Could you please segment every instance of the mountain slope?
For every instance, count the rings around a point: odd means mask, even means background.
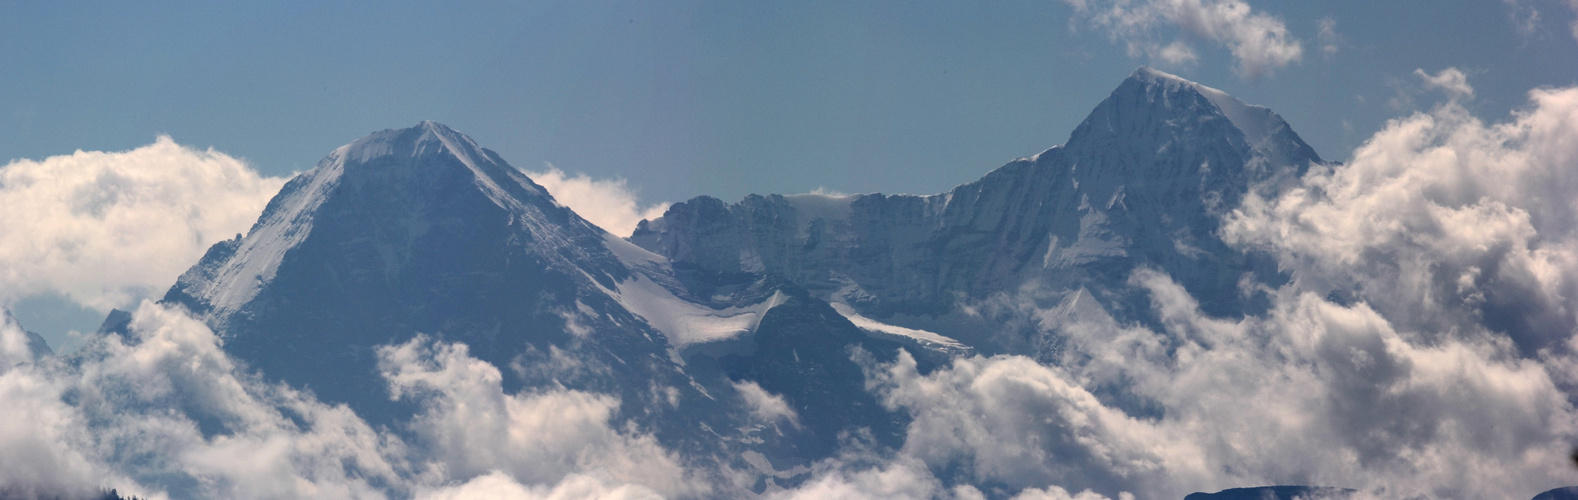
[[[1034,347],[1011,340],[972,337],[970,331],[1003,327],[1002,322],[955,325],[913,317],[935,317],[1001,293],[1014,293],[1029,282],[1047,290],[1119,288],[1135,266],[1157,266],[1178,279],[1197,296],[1218,299],[1202,305],[1215,314],[1233,314],[1247,307],[1237,290],[1246,270],[1274,280],[1275,268],[1269,261],[1231,250],[1215,235],[1221,217],[1255,186],[1271,190],[1322,160],[1281,118],[1266,108],[1247,105],[1217,90],[1147,68],[1136,70],[1076,128],[1065,145],[1001,166],[979,180],[938,195],[750,196],[733,205],[705,196],[672,206],[662,218],[643,222],[629,240],[673,260],[715,270],[763,272],[782,276],[828,300],[845,304],[867,316],[938,328],[990,352],[1023,352]]]
[[[247,235],[215,245],[165,296],[164,302],[181,304],[202,317],[225,338],[225,349],[271,377],[313,390],[327,402],[347,402],[362,410],[391,408],[375,365],[374,346],[402,342],[419,333],[468,344],[473,354],[511,374],[509,367],[561,349],[580,357],[589,365],[613,373],[610,377],[585,377],[577,373],[542,374],[586,389],[635,396],[627,381],[653,379],[662,385],[690,390],[662,335],[619,306],[605,291],[630,278],[632,272],[609,248],[611,237],[558,204],[539,186],[470,139],[434,122],[425,122],[413,128],[378,132],[336,150],[315,168],[288,182]],[[504,380],[509,390],[548,382],[519,374]]]
[[[873,428],[884,446],[898,446],[903,419],[882,407],[866,389],[854,353],[891,361],[902,344],[870,337],[800,287],[751,273],[694,273],[608,233],[582,219],[496,155],[443,125],[428,121],[411,128],[377,132],[334,151],[315,168],[289,181],[246,235],[217,244],[173,286],[162,300],[186,307],[222,335],[225,350],[269,378],[310,390],[327,403],[344,403],[372,422],[396,426],[416,410],[407,403],[391,401],[377,364],[377,347],[402,343],[420,334],[469,346],[471,355],[500,368],[506,393],[558,387],[619,396],[619,418],[656,434],[665,445],[694,456],[711,456],[763,474],[783,474],[740,461],[746,450],[783,467],[808,464],[833,452],[841,433]],[[763,388],[798,412],[794,425],[764,426],[751,400]]]

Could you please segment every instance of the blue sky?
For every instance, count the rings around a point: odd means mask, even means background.
[[[1112,2],[1091,2],[1084,14],[1070,2],[708,2],[440,2],[6,3],[0,27],[0,159],[39,158],[78,150],[126,150],[151,143],[157,134],[243,158],[261,173],[280,175],[309,168],[329,150],[372,131],[435,119],[469,134],[520,168],[541,169],[545,163],[596,177],[624,176],[646,201],[677,201],[704,193],[731,200],[752,192],[803,192],[819,187],[846,192],[940,192],[1009,161],[1061,143],[1082,117],[1137,65],[1149,64],[1276,109],[1326,158],[1340,160],[1385,122],[1440,98],[1423,92],[1413,71],[1460,67],[1477,90],[1470,110],[1494,119],[1523,104],[1530,88],[1578,82],[1578,45],[1570,28],[1575,15],[1566,1],[1248,2],[1253,14],[1280,22],[1300,57],[1256,77],[1245,76],[1225,43],[1165,20],[1125,34],[1101,27],[1092,15]],[[1182,39],[1197,57],[1182,63],[1127,49],[1131,41],[1163,44]],[[1336,38],[1321,36],[1321,20],[1328,19]]]

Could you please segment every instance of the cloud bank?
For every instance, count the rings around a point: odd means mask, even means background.
[[[1156,271],[1140,271],[1131,282],[1148,291],[1166,327],[1159,331],[1118,324],[1099,310],[1073,316],[1049,309],[1043,325],[1081,347],[1051,366],[1018,355],[956,360],[952,367],[922,376],[907,357],[872,374],[885,403],[915,416],[901,454],[923,460],[931,470],[963,470],[972,484],[1007,484],[1010,490],[1054,486],[1115,497],[1128,493],[1140,498],[1179,498],[1191,492],[1264,484],[1314,484],[1356,488],[1382,498],[1491,498],[1528,496],[1571,479],[1565,453],[1578,431],[1578,415],[1540,362],[1511,356],[1507,345],[1486,341],[1415,342],[1366,305],[1343,307],[1309,293],[1283,290],[1269,316],[1235,321],[1205,317],[1182,287]],[[1117,385],[1130,403],[1111,396]]]
[[[1314,168],[1301,186],[1272,199],[1250,196],[1224,228],[1224,236],[1233,242],[1275,253],[1304,289],[1366,303],[1391,320],[1423,335],[1511,337],[1527,355],[1573,336],[1578,310],[1578,203],[1571,194],[1578,190],[1578,95],[1578,88],[1532,90],[1529,104],[1504,123],[1488,124],[1474,117],[1454,99],[1431,110],[1392,121],[1356,151],[1348,165]],[[1456,70],[1447,70],[1434,77],[1442,86],[1472,92]]]
[[[400,433],[371,427],[343,405],[329,406],[289,387],[267,384],[242,370],[221,350],[219,337],[183,312],[144,301],[134,314],[129,338],[111,334],[88,344],[70,364],[58,358],[32,359],[14,322],[0,326],[0,418],[0,493],[86,496],[102,486],[146,498],[498,498],[649,498],[691,496],[707,490],[649,436],[614,426],[608,419],[619,401],[606,396],[561,389],[511,395],[503,394],[497,369],[470,356],[464,346],[439,343],[423,337],[379,350],[380,365],[395,395],[422,403],[405,441]]]
[[[625,237],[630,235],[641,220],[659,218],[667,209],[670,203],[657,203],[641,206],[636,193],[623,178],[607,179],[594,179],[583,173],[570,176],[549,164],[548,170],[539,172],[525,171],[532,180],[545,188],[561,204],[568,207],[590,222],[617,236]]]
[[[133,304],[137,298],[167,287],[212,244],[246,230],[286,179],[261,176],[236,159],[212,150],[201,151],[181,146],[165,135],[149,145],[123,152],[79,152],[40,160],[15,160],[0,169],[0,255],[0,304],[35,294],[57,293],[100,312]]]
[[[1076,10],[1077,19],[1107,32],[1114,40],[1124,42],[1131,57],[1143,56],[1172,65],[1190,63],[1199,59],[1189,39],[1199,39],[1228,49],[1236,63],[1235,71],[1242,77],[1253,78],[1272,73],[1277,69],[1299,61],[1303,51],[1301,43],[1290,35],[1284,23],[1272,16],[1256,12],[1243,0],[1063,0]],[[1183,35],[1164,43],[1162,32],[1168,29],[1176,29]]]

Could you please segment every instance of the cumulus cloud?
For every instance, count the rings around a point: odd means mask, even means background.
[[[40,160],[16,160],[0,168],[0,287],[0,301],[10,302],[34,294],[57,293],[99,311],[134,303],[137,298],[167,286],[212,244],[246,230],[286,179],[260,176],[239,160],[212,150],[201,151],[181,146],[165,135],[152,144],[124,152],[79,152]]]
[[[21,467],[5,467],[0,476],[0,489],[29,490],[56,495],[113,486],[123,493],[146,497],[307,498],[383,498],[371,481],[399,484],[399,441],[382,437],[344,407],[329,407],[288,388],[266,385],[236,373],[234,364],[219,350],[217,338],[202,324],[180,313],[145,302],[132,321],[133,338],[104,337],[84,347],[76,364],[50,358],[36,364],[14,366],[0,376],[11,387],[26,386],[32,391],[0,391],[0,406],[10,413],[0,445],[4,459],[50,467],[52,474],[36,475]],[[15,335],[11,328],[0,334]]]
[[[1237,64],[1235,69],[1242,77],[1255,78],[1300,60],[1302,56],[1302,47],[1299,41],[1291,36],[1281,19],[1255,11],[1243,0],[1063,0],[1075,9],[1080,18],[1105,31],[1114,39],[1124,42],[1131,56],[1145,56],[1175,65],[1194,61],[1198,58],[1187,38],[1178,38],[1166,43],[1161,42],[1163,28],[1179,29],[1186,37],[1208,41],[1228,49]]]
[[[477,498],[654,498],[699,492],[673,458],[649,436],[613,426],[607,418],[617,399],[563,389],[504,396],[496,368],[469,356],[465,347],[419,339],[382,350],[382,364],[401,397],[418,399],[424,407],[407,434],[371,427],[344,405],[330,406],[289,387],[265,383],[244,371],[224,353],[214,332],[182,311],[144,302],[134,313],[129,336],[111,335],[90,341],[70,362],[55,357],[33,360],[14,321],[0,328],[0,442],[0,494],[85,496],[103,486],[146,498]]]
[[[533,181],[543,186],[561,204],[568,207],[590,222],[617,236],[629,236],[641,220],[659,218],[668,209],[669,203],[657,203],[641,206],[636,193],[623,178],[607,179],[594,179],[583,173],[572,176],[548,164],[548,170],[539,172],[525,172]]]
[[[665,497],[638,485],[609,485],[588,476],[572,475],[555,485],[526,486],[521,484],[509,475],[498,471],[473,478],[462,484],[439,488],[422,490],[414,497],[420,500],[659,500]]]
[[[464,344],[439,344],[419,335],[406,343],[379,348],[380,368],[394,397],[421,400],[426,407],[411,424],[449,475],[473,478],[498,469],[523,482],[554,484],[573,474],[588,475],[613,484],[638,483],[670,495],[694,495],[706,486],[691,480],[677,458],[662,448],[653,437],[611,427],[611,419],[620,402],[611,396],[561,389],[505,395],[500,371],[493,365],[469,356],[469,350]]]
[[[1300,187],[1269,199],[1251,196],[1224,227],[1224,237],[1241,244],[1274,252],[1307,290],[1365,302],[1413,331],[1470,336],[1486,330],[1510,337],[1527,353],[1569,338],[1578,324],[1578,207],[1571,195],[1578,188],[1578,140],[1578,88],[1532,90],[1529,104],[1503,123],[1485,124],[1453,100],[1430,111],[1392,121],[1356,151],[1346,166],[1313,168]],[[1459,79],[1445,71],[1437,76],[1455,86]]]
[[[852,500],[876,498],[909,499],[948,498],[947,491],[924,463],[906,455],[883,457],[856,445],[846,447],[840,455],[821,461],[813,468],[812,477],[797,488],[770,493],[767,497],[772,500]]]
[[[1265,316],[1231,320],[1206,317],[1184,289],[1159,272],[1141,269],[1130,283],[1148,293],[1164,328],[1156,330],[1115,322],[1100,307],[1069,315],[1069,308],[1048,309],[1045,328],[1066,337],[1071,347],[1055,365],[1020,356],[956,358],[951,366],[922,375],[907,354],[890,364],[875,366],[870,376],[888,406],[906,410],[914,417],[896,463],[918,459],[929,470],[949,470],[964,484],[999,484],[1008,491],[1065,498],[1071,490],[1104,497],[1179,498],[1189,493],[1263,484],[1311,484],[1350,487],[1385,498],[1485,498],[1530,495],[1570,480],[1566,446],[1578,435],[1578,415],[1541,363],[1514,355],[1509,345],[1485,339],[1420,342],[1365,305],[1343,306],[1291,288],[1278,291],[1273,310]],[[856,484],[846,474],[826,474],[830,484]]]

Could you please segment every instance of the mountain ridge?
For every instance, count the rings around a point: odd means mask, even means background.
[[[1143,66],[1128,77],[1074,130],[1066,144],[1011,162],[953,190],[933,195],[751,195],[733,204],[705,196],[672,205],[661,218],[641,222],[628,240],[672,260],[718,270],[779,274],[832,302],[846,304],[868,317],[970,340],[985,352],[1025,352],[1037,349],[1035,340],[985,338],[969,331],[1004,326],[1003,322],[937,318],[1032,281],[1063,288],[1119,289],[1135,266],[1155,266],[1182,280],[1191,293],[1227,299],[1203,305],[1217,315],[1234,315],[1256,307],[1237,292],[1242,277],[1232,270],[1245,269],[1267,282],[1279,279],[1270,259],[1231,249],[1215,235],[1222,216],[1252,189],[1277,189],[1322,160],[1270,109],[1248,105],[1222,92]],[[1106,297],[1113,310],[1140,308],[1135,297]]]
[[[751,195],[735,204],[704,196],[673,205],[661,218],[642,222],[632,237],[619,239],[583,219],[493,152],[435,121],[380,131],[344,145],[286,184],[247,233],[217,244],[173,285],[162,301],[188,308],[222,336],[225,351],[271,379],[306,388],[327,403],[344,403],[371,422],[397,429],[413,408],[391,398],[376,368],[375,349],[421,336],[468,345],[470,354],[498,368],[507,395],[549,387],[613,395],[621,401],[614,423],[654,434],[664,446],[756,475],[742,488],[756,494],[805,481],[809,467],[835,454],[850,438],[887,452],[904,447],[909,414],[879,398],[866,379],[870,367],[909,355],[922,375],[963,356],[1013,354],[1053,362],[1066,346],[1050,319],[1004,303],[1028,299],[1057,315],[1112,315],[1121,321],[1147,321],[1148,306],[1127,281],[1137,268],[1159,268],[1196,295],[1224,298],[1201,306],[1214,315],[1242,314],[1257,307],[1241,284],[1281,280],[1273,261],[1229,247],[1216,235],[1222,216],[1253,190],[1272,190],[1322,161],[1275,113],[1172,75],[1142,67],[1122,82],[1060,146],[1010,162],[952,190],[934,195]],[[762,421],[747,392],[780,398],[793,426]],[[1155,407],[1108,398],[1106,402],[1141,418]],[[576,360],[582,369],[555,372],[555,356]]]

